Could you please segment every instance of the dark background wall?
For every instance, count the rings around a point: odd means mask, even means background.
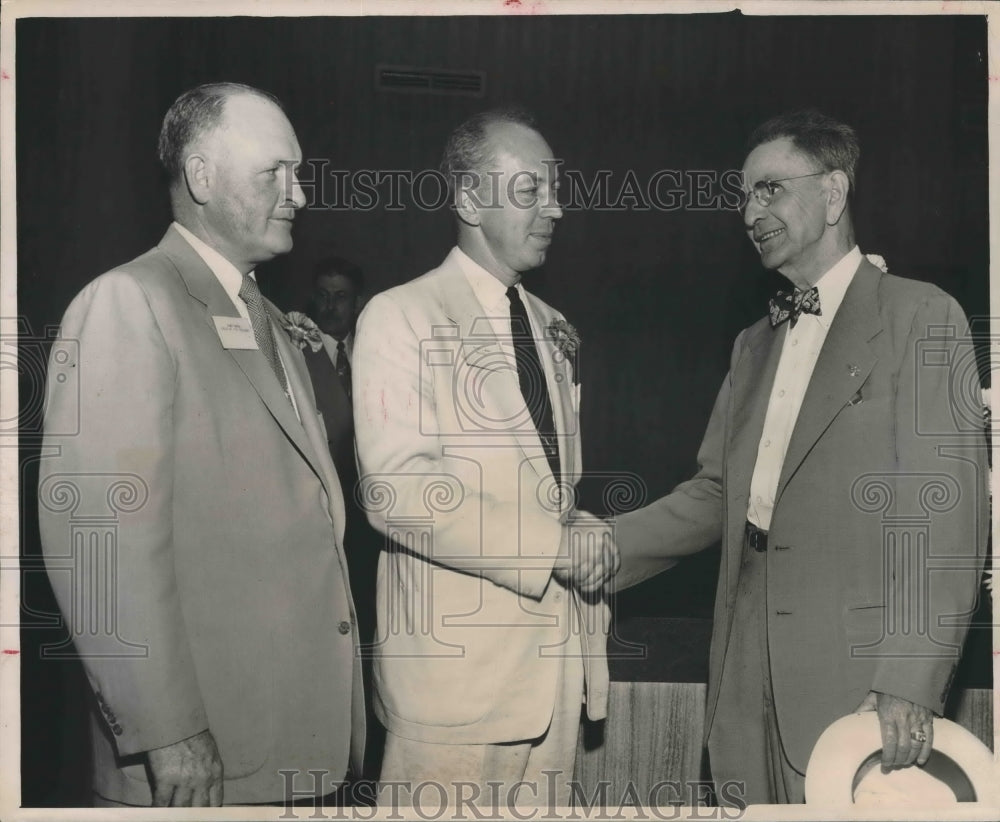
[[[170,218],[154,151],[162,114],[181,91],[202,82],[227,78],[265,88],[283,100],[306,157],[338,170],[435,168],[448,131],[467,115],[495,104],[517,101],[534,112],[555,153],[586,180],[607,169],[614,196],[630,170],[643,182],[663,168],[686,172],[740,168],[746,135],[761,120],[789,108],[813,105],[856,126],[863,148],[855,213],[861,250],[883,254],[892,272],[935,282],[954,295],[972,318],[987,316],[988,304],[986,23],[982,16],[749,18],[734,13],[721,15],[449,18],[155,19],[19,20],[16,31],[18,314],[22,321],[22,548],[24,556],[23,707],[24,804],[77,804],[84,801],[82,674],[75,662],[39,661],[38,647],[61,636],[49,617],[55,608],[39,568],[33,493],[46,329],[56,325],[71,297],[96,274],[145,251],[160,238]],[[734,211],[679,209],[572,210],[562,220],[545,268],[528,276],[527,285],[560,308],[582,333],[584,467],[589,473],[634,472],[655,498],[692,473],[696,450],[737,332],[760,316],[781,277],[762,270]],[[369,209],[308,208],[297,220],[295,251],[259,271],[265,292],[284,308],[301,307],[311,264],[322,254],[339,253],[363,264],[373,293],[436,266],[454,240],[448,212],[376,207]],[[718,553],[708,552],[620,599],[619,618],[680,617],[705,623],[710,616]],[[373,78],[376,63],[485,71],[484,98],[376,92]],[[604,479],[583,485],[584,506],[602,510]]]

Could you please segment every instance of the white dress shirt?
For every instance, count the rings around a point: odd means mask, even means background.
[[[516,371],[516,362],[510,318],[510,303],[506,295],[507,287],[496,277],[473,260],[460,249],[455,249],[458,251],[457,260],[477,299],[482,307],[495,335],[500,342],[502,350],[511,363],[511,367]],[[519,282],[516,287],[523,302],[527,303],[523,287]],[[537,339],[538,329],[531,327],[533,337]],[[528,312],[529,322],[532,322],[531,312]]]
[[[335,367],[338,365],[338,340],[334,337],[326,333],[321,331],[321,337],[325,351]],[[353,353],[354,332],[349,332],[344,339],[345,355],[349,366],[351,362]]]
[[[788,323],[770,396],[750,487],[747,517],[750,522],[766,532],[770,528],[777,489],[789,442],[816,363],[830,327],[863,256],[856,245],[817,281],[816,286],[819,292],[821,315],[801,314],[794,328]]]
[[[250,324],[251,322],[246,304],[239,294],[243,281],[243,275],[230,261],[183,226],[175,221],[172,225],[178,232],[192,247],[213,273],[228,296],[241,317]],[[288,395],[297,416],[301,422],[296,399],[290,383],[288,383]],[[281,365],[287,377],[288,369],[280,350],[275,347]],[[255,272],[251,271],[248,275],[255,280]]]

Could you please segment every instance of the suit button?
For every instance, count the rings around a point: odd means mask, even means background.
[[[113,733],[117,736],[121,736],[123,733],[122,727],[118,724],[113,724],[112,729]]]
[[[346,621],[340,621],[338,628],[340,634],[345,635],[350,634],[351,627],[350,622]]]

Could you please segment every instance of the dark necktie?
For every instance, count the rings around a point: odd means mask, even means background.
[[[244,274],[239,296],[246,303],[254,334],[259,350],[263,353],[274,373],[283,391],[290,398],[287,379],[278,355],[273,335],[271,323],[263,303],[263,299],[258,286],[254,279],[248,274]]]
[[[506,293],[510,306],[511,331],[521,392],[543,446],[553,476],[559,481],[559,456],[552,411],[545,375],[532,334],[527,312],[516,287],[509,287]]]
[[[807,290],[796,288],[791,294],[779,290],[775,297],[770,300],[769,307],[770,320],[772,327],[776,327],[786,320],[790,320],[790,326],[794,327],[800,315],[804,313],[821,316],[820,302],[818,290],[815,286]]]
[[[352,397],[352,376],[350,363],[347,356],[344,340],[339,340],[337,344],[337,353],[336,370],[342,386],[348,398]]]

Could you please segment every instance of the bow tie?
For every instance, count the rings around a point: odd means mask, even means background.
[[[778,291],[775,297],[770,300],[769,307],[770,320],[772,327],[776,327],[786,320],[790,320],[791,327],[795,326],[800,314],[813,314],[818,316],[822,315],[818,290],[815,286],[807,290],[795,288],[793,293]]]

